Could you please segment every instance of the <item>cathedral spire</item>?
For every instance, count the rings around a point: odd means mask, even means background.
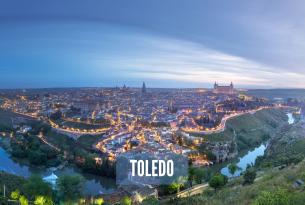
[[[146,87],[145,82],[143,82],[142,89],[142,93],[146,93]]]

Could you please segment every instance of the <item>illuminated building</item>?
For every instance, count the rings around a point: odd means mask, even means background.
[[[234,93],[234,89],[232,81],[231,84],[228,86],[223,86],[217,85],[219,84],[215,82],[213,92],[217,94],[232,94]]]

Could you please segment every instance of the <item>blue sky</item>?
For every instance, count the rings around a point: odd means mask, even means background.
[[[289,2],[283,0],[271,1],[253,1],[159,0],[148,1],[138,0],[96,0],[84,1],[78,0],[28,1],[1,0],[0,12],[0,88],[11,88],[95,86],[121,86],[125,84],[129,86],[141,86],[143,80],[150,87],[211,87],[215,81],[223,84],[234,83],[239,87],[252,88],[272,88],[305,87],[305,2],[296,0]]]

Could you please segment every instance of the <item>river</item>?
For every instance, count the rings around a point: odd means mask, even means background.
[[[231,177],[235,177],[240,176],[242,172],[246,170],[248,164],[252,165],[253,163],[254,165],[257,158],[257,157],[262,156],[263,156],[266,149],[267,148],[266,143],[262,143],[262,144],[254,149],[247,152],[248,153],[241,157],[240,157],[237,164],[236,164],[239,168],[239,170],[238,170],[232,175],[229,171],[228,165],[222,168],[221,171],[222,174],[230,178]],[[292,113],[287,113],[288,120],[288,124],[292,124],[296,121],[295,120]]]
[[[110,178],[87,174],[82,173],[79,169],[70,166],[63,169],[54,171],[54,173],[57,177],[64,175],[78,174],[82,175],[85,179],[84,188],[84,194],[90,195],[94,195],[102,193],[107,194],[114,192],[116,189],[116,185],[115,180]],[[11,159],[10,155],[2,148],[0,146],[0,170],[13,174],[27,178],[33,174],[37,174],[43,177],[50,176],[53,172],[49,169],[41,169],[34,167],[30,167],[22,164]],[[240,176],[243,171],[245,171],[248,164],[254,164],[257,157],[259,156],[263,156],[266,148],[266,144],[264,143],[239,158],[237,165],[240,169],[235,172],[234,175],[230,174],[227,166],[221,169],[221,173],[229,177]],[[288,113],[288,124],[294,124],[295,120],[292,113]]]
[[[295,120],[292,113],[287,113],[288,119],[288,124],[292,124],[296,121]]]
[[[85,180],[83,191],[84,195],[94,195],[102,193],[107,194],[114,192],[116,189],[116,185],[115,180],[110,178],[87,174],[82,173],[80,170],[75,167],[69,166],[61,170],[57,170],[53,171],[49,169],[33,167],[30,167],[14,161],[10,156],[4,149],[0,147],[0,170],[9,173],[16,175],[25,177],[27,178],[33,174],[37,174],[43,177],[47,177],[53,173],[59,177],[65,175],[79,174],[83,176]]]

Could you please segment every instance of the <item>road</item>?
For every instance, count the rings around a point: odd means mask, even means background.
[[[181,130],[184,131],[188,133],[204,134],[208,134],[219,133],[224,131],[226,126],[226,122],[230,119],[246,114],[252,114],[257,113],[255,112],[265,109],[269,109],[273,107],[261,107],[259,108],[254,110],[250,110],[245,112],[239,112],[228,115],[223,117],[220,124],[216,127],[212,128],[208,130],[184,129]]]
[[[54,145],[50,143],[46,140],[42,134],[41,132],[38,136],[43,142],[57,151],[60,152],[60,149]]]
[[[206,184],[202,184],[196,185],[192,187],[182,191],[176,194],[165,197],[160,199],[159,201],[162,203],[167,202],[172,198],[183,198],[192,196],[200,194],[206,189],[209,187],[208,183],[204,183]]]

